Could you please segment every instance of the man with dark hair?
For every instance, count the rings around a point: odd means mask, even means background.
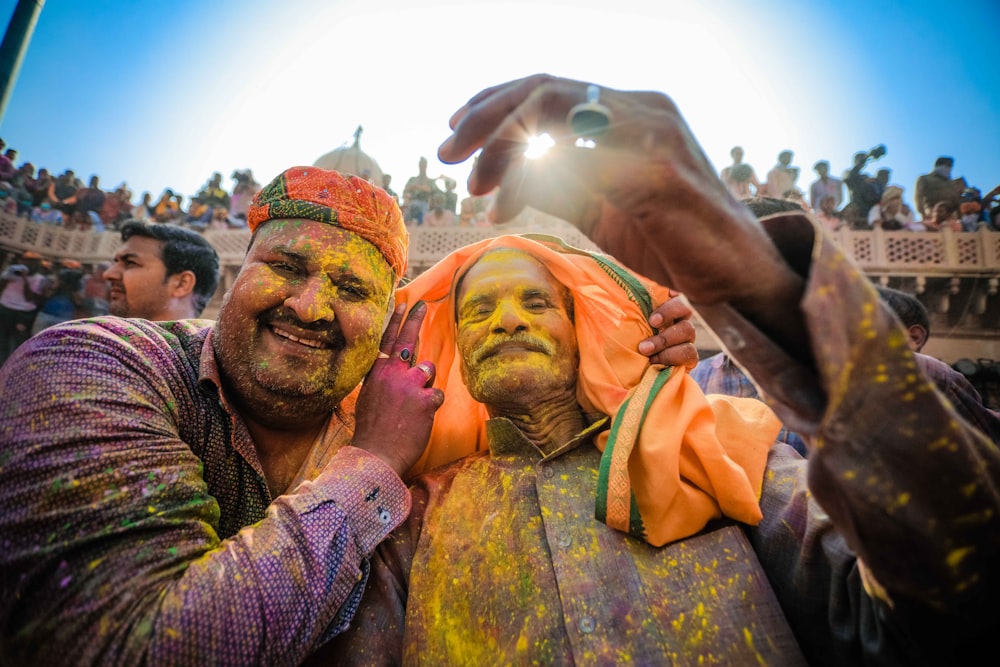
[[[32,327],[47,281],[41,270],[42,256],[36,252],[28,251],[23,254],[21,262],[10,265],[0,275],[0,366],[4,363],[10,354],[30,337]]]
[[[968,186],[964,177],[952,178],[951,174],[955,159],[949,156],[941,156],[935,161],[934,168],[930,173],[921,175],[917,179],[914,192],[915,201],[918,211],[923,218],[931,218],[934,205],[940,201],[947,201],[955,211],[961,202],[961,194]]]
[[[743,162],[744,150],[741,146],[735,146],[729,151],[734,163],[723,168],[720,173],[720,177],[735,198],[741,199],[751,196],[761,191],[762,186],[758,180],[752,166]]]
[[[881,159],[886,153],[885,145],[879,145],[867,152],[856,152],[853,157],[853,166],[845,175],[843,181],[848,190],[850,197],[850,202],[841,212],[844,218],[853,229],[867,229],[867,215],[873,205],[877,204],[881,196],[879,187],[875,179],[863,171],[869,161]]]
[[[897,315],[907,333],[910,343],[910,347],[916,352],[920,352],[930,336],[930,321],[928,312],[924,304],[915,296],[900,290],[876,284],[876,289],[883,302]]]
[[[810,192],[809,203],[812,209],[817,212],[821,210],[823,198],[830,195],[833,199],[833,210],[838,210],[841,206],[843,199],[843,183],[840,179],[830,176],[829,171],[830,166],[827,160],[819,160],[813,167],[818,175],[818,179],[810,185]]]
[[[113,263],[103,274],[111,286],[109,311],[112,315],[158,321],[198,318],[216,291],[219,280],[219,257],[213,246],[201,235],[190,230],[172,225],[150,224],[133,220],[126,223],[121,230],[122,247],[116,252]]]
[[[790,165],[794,154],[791,150],[782,150],[778,156],[778,162],[767,174],[767,179],[764,189],[767,195],[776,198],[786,198],[790,193],[798,190],[796,183],[800,172],[800,168]]]
[[[915,295],[896,289],[880,285],[875,285],[881,300],[899,319],[908,336],[910,348],[914,351],[917,365],[923,372],[951,402],[959,414],[990,437],[996,443],[1000,443],[1000,413],[986,407],[979,392],[964,375],[939,359],[921,352],[930,335],[930,319],[926,307]]]

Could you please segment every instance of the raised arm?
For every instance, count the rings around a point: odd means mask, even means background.
[[[471,194],[486,192],[499,185],[497,220],[505,220],[526,204],[565,218],[633,269],[682,291],[736,359],[758,381],[788,428],[811,437],[808,488],[863,565],[866,591],[882,602],[883,626],[916,648],[947,655],[951,632],[961,633],[963,649],[986,646],[999,627],[989,603],[1000,591],[1000,578],[994,565],[1000,555],[1000,456],[996,444],[961,419],[918,369],[901,330],[882,309],[868,280],[805,216],[787,214],[759,222],[727,193],[673,103],[663,94],[597,89],[607,124],[595,137],[596,149],[576,147],[566,119],[574,107],[594,97],[586,83],[538,75],[481,91],[451,118],[454,134],[438,149],[442,162],[457,162],[482,149],[468,182]],[[525,161],[522,148],[528,135],[545,132],[556,140],[556,147],[544,159]],[[837,595],[848,582],[836,581],[825,593]]]

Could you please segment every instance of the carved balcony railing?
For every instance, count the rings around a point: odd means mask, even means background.
[[[844,229],[831,235],[869,278],[919,294],[932,315],[932,335],[926,351],[950,363],[961,358],[1000,359],[1000,233],[982,230],[975,233],[858,231]],[[415,227],[410,229],[410,277],[416,276],[452,250],[466,244],[507,233],[542,233],[561,237],[570,245],[592,249],[596,247],[580,232],[564,221],[530,212],[512,222],[490,227]],[[58,226],[44,225],[0,213],[0,248],[11,254],[32,250],[52,259],[74,259],[86,264],[110,259],[120,243],[118,232],[68,231]],[[221,286],[205,314],[214,317],[223,293],[232,285],[250,240],[248,229],[203,232],[219,253],[222,267]],[[701,339],[711,349],[712,336]]]
[[[845,229],[831,234],[863,271],[872,276],[906,276],[930,278],[975,277],[1000,279],[1000,233],[983,230],[971,233],[941,232],[914,232],[854,231]],[[4,250],[20,252],[32,250],[52,259],[72,259],[88,263],[110,259],[119,244],[118,232],[69,231],[57,226],[36,223],[0,212],[0,245]],[[452,250],[463,245],[503,234],[532,232],[556,235],[577,247],[594,248],[593,244],[580,232],[566,223],[546,216],[534,216],[491,227],[415,227],[410,229],[410,262],[415,276]],[[240,265],[249,240],[249,231],[241,229],[218,231],[204,231],[204,235],[216,247],[224,266]]]

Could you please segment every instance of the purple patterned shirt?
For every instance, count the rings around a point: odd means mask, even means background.
[[[242,420],[222,400],[208,321],[151,322],[108,317],[69,323],[47,329],[20,347],[0,372],[0,664],[298,664],[318,645],[346,627],[356,607],[367,576],[367,555],[409,512],[409,496],[402,482],[380,459],[348,445],[353,432],[353,418],[338,411],[301,470],[294,493],[271,498],[253,444]]]

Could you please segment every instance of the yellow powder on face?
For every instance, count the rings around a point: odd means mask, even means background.
[[[315,398],[317,410],[325,410],[355,388],[375,360],[394,285],[394,275],[379,251],[360,236],[334,226],[308,220],[275,220],[259,228],[244,265],[220,312],[217,345],[228,376],[246,386],[259,385],[284,395]],[[312,356],[323,363],[304,363],[308,356],[273,356],[262,341],[261,319],[271,312],[295,327],[298,320],[305,328],[316,327],[330,340],[339,335],[344,347],[321,351]]]

